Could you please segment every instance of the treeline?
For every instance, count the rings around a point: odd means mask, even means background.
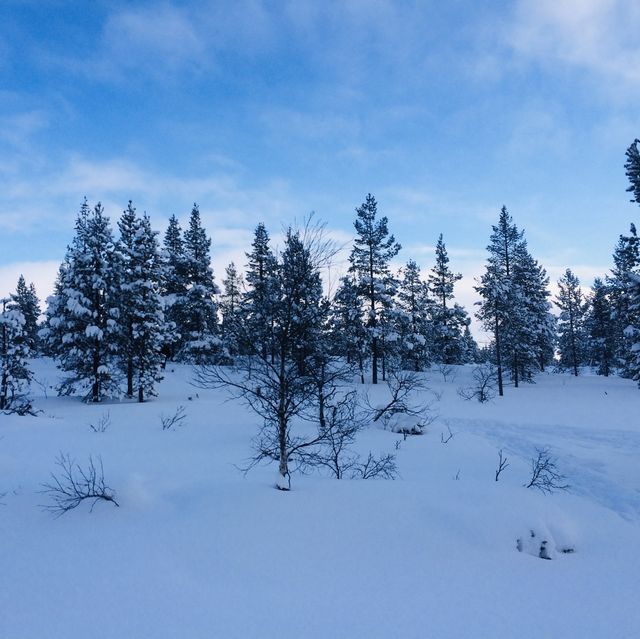
[[[461,275],[452,271],[442,234],[437,241],[435,263],[425,276],[413,259],[395,273],[390,265],[402,249],[389,230],[387,217],[378,215],[376,199],[370,194],[356,210],[355,238],[349,257],[349,267],[331,299],[324,295],[320,271],[335,254],[321,226],[310,223],[300,229],[289,228],[280,252],[274,251],[265,225],[257,225],[243,276],[232,262],[226,267],[221,289],[216,283],[211,266],[211,241],[203,227],[198,206],[194,205],[185,230],[173,215],[161,242],[147,215],[139,215],[130,201],[117,224],[117,238],[100,203],[91,209],[85,198],[75,222],[75,235],[58,272],[54,293],[47,301],[44,325],[39,326],[40,306],[34,287],[20,278],[15,294],[0,301],[0,411],[32,412],[27,390],[31,379],[27,358],[37,352],[55,357],[65,376],[58,390],[62,394],[78,394],[91,403],[122,395],[142,401],[154,395],[167,360],[204,364],[228,364],[257,354],[277,360],[284,330],[287,336],[287,358],[307,368],[311,352],[344,359],[364,382],[378,383],[396,370],[424,371],[434,364],[448,365],[484,361],[493,362],[499,393],[503,394],[507,376],[516,388],[550,365],[578,374],[582,366],[591,366],[601,375],[617,373],[640,381],[640,241],[633,223],[614,248],[612,273],[594,281],[591,291],[585,294],[576,275],[568,268],[558,282],[558,296],[552,300],[547,272],[530,253],[524,235],[504,206],[490,235],[486,268],[474,287],[480,297],[476,316],[493,339],[489,345],[479,350],[469,330],[470,319],[466,310],[454,301],[454,288]],[[626,169],[634,202],[640,202],[640,154],[637,139],[627,150]],[[551,313],[554,303],[560,314]]]

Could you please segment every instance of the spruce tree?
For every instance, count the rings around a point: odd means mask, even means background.
[[[214,298],[220,291],[214,281],[211,265],[210,252],[211,241],[207,236],[202,224],[198,205],[194,204],[189,221],[189,226],[183,237],[187,289],[184,299],[184,312],[181,357],[189,361],[201,362],[212,359],[219,353],[221,344],[218,333],[217,305]]]
[[[455,303],[451,305],[454,295],[454,284],[462,278],[461,274],[452,272],[449,267],[449,258],[441,233],[436,246],[436,262],[428,276],[428,285],[430,294],[434,301],[431,313],[433,342],[432,347],[434,361],[446,364],[460,364],[466,362],[465,347],[463,340],[465,329],[469,323],[468,315],[463,307]]]
[[[75,237],[68,248],[64,266],[59,271],[60,280],[56,286],[56,294],[51,298],[45,335],[53,352],[58,356],[60,368],[68,374],[59,387],[60,394],[70,394],[80,391],[86,401],[99,402],[107,396],[119,395],[117,367],[117,358],[119,327],[119,311],[117,307],[118,273],[113,257],[114,243],[109,221],[99,202],[92,211],[85,199],[75,223]]]
[[[151,228],[149,216],[138,217],[130,201],[119,222],[120,234],[117,250],[120,266],[120,290],[118,299],[120,311],[120,338],[119,351],[121,367],[126,377],[128,397],[136,396],[140,403],[147,397],[156,395],[155,385],[162,379],[160,371],[163,359],[161,350],[164,342],[164,321],[160,291],[161,263],[156,234]]]
[[[584,324],[586,306],[578,277],[568,268],[558,282],[559,292],[555,302],[560,310],[558,326],[559,340],[558,338],[559,363],[562,368],[571,368],[576,377],[579,373],[579,367],[585,362],[586,338]]]
[[[632,280],[630,275],[640,267],[640,242],[635,225],[631,223],[629,235],[620,235],[613,254],[614,267],[611,274],[607,279],[613,308],[612,313],[616,327],[616,359],[623,376],[632,377],[631,364],[633,358],[631,354],[632,343],[627,333],[629,327],[640,324],[640,315],[636,309],[632,307]]]
[[[222,281],[223,287],[223,292],[220,299],[220,309],[222,317],[222,322],[221,329],[223,346],[227,356],[232,358],[239,353],[240,325],[242,321],[242,290],[243,286],[242,277],[238,273],[234,263],[232,262],[225,268],[225,277]]]
[[[29,350],[33,353],[37,350],[38,344],[38,323],[41,311],[34,284],[27,285],[24,277],[21,273],[19,277],[15,294],[11,295],[12,300],[23,315],[25,320],[25,324],[23,329]]]
[[[615,366],[616,324],[611,315],[612,309],[610,298],[610,289],[600,278],[596,278],[592,287],[585,323],[588,345],[588,355],[591,365],[596,366],[599,375],[609,376],[613,371]]]
[[[331,336],[332,354],[346,357],[346,364],[355,364],[358,368],[361,383],[365,384],[364,373],[364,361],[367,351],[367,331],[363,322],[361,301],[356,280],[350,274],[341,278],[340,283],[332,302],[330,314],[329,329]]]
[[[518,344],[518,369],[512,377],[526,381],[531,381],[534,373],[538,369],[543,371],[546,365],[553,361],[555,349],[556,327],[555,317],[551,312],[550,292],[548,288],[549,278],[544,268],[530,254],[524,242],[518,251],[513,271],[514,275],[513,280],[517,288],[519,301],[517,314],[512,328]]]
[[[8,413],[16,413],[21,415],[34,414],[28,392],[33,375],[29,367],[27,359],[31,354],[29,346],[29,337],[26,331],[26,319],[16,302],[8,298],[2,298],[0,302],[0,411]]]
[[[164,349],[165,355],[172,360],[182,347],[182,335],[186,332],[184,315],[185,311],[185,301],[188,288],[186,259],[182,234],[182,230],[175,215],[171,215],[163,240],[163,260],[161,284],[161,289],[166,328]]]
[[[482,298],[477,316],[486,330],[492,332],[494,340],[493,346],[496,360],[499,396],[504,395],[503,360],[510,362],[511,338],[514,332],[514,313],[519,298],[513,282],[513,269],[517,254],[523,243],[523,232],[518,230],[505,206],[503,206],[500,213],[498,224],[494,226],[487,249],[489,254],[485,271],[475,289]]]
[[[350,257],[350,272],[355,276],[361,298],[363,302],[371,359],[372,383],[377,385],[379,360],[383,355],[382,350],[385,328],[383,320],[383,311],[390,308],[393,304],[394,280],[391,275],[389,267],[390,260],[397,255],[401,247],[395,240],[394,236],[389,234],[387,216],[377,219],[377,203],[372,195],[368,194],[363,204],[356,209],[356,219],[354,223],[357,234]]]
[[[259,223],[255,229],[252,250],[246,254],[248,261],[246,269],[246,281],[248,288],[243,301],[243,314],[248,333],[256,338],[260,345],[261,353],[264,357],[271,349],[270,339],[273,320],[273,306],[276,296],[276,285],[275,280],[277,269],[277,263],[270,246],[270,239],[264,224]]]
[[[411,259],[402,270],[397,293],[399,348],[401,367],[416,371],[422,371],[430,365],[430,346],[432,327],[430,320],[430,314],[433,304],[429,298],[426,283],[422,281],[419,266]]]

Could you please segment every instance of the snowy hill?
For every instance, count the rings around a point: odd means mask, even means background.
[[[259,424],[257,417],[219,391],[206,391],[190,386],[191,369],[174,365],[159,388],[159,399],[143,404],[120,402],[86,406],[74,398],[57,398],[52,388],[59,375],[50,360],[38,360],[34,367],[41,386],[33,386],[38,417],[0,416],[0,525],[0,637],[9,639],[90,638],[351,638],[634,638],[640,636],[639,580],[640,570],[640,426],[637,421],[638,391],[632,382],[615,378],[541,375],[536,384],[507,390],[505,397],[484,405],[461,399],[456,389],[470,383],[471,368],[459,367],[447,382],[435,369],[427,374],[429,386],[439,395],[438,416],[423,435],[407,438],[374,426],[360,434],[358,449],[396,453],[400,477],[395,481],[336,480],[319,475],[295,476],[289,494],[272,489],[275,466],[259,466],[245,476],[238,469],[251,453],[251,441]],[[83,465],[91,455],[102,458],[106,483],[115,491],[120,507],[100,502],[90,514],[87,502],[57,519],[39,507],[50,499],[40,492],[62,451]],[[536,448],[548,446],[571,489],[548,495],[525,487]],[[172,414],[183,405],[187,414],[181,427],[163,431],[161,418]],[[495,482],[499,449],[508,457],[509,465]],[[109,422],[105,432],[94,432],[100,422]],[[370,389],[373,398],[384,389]]]

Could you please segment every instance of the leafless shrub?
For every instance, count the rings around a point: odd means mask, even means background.
[[[452,432],[450,427],[449,424],[446,424],[448,433],[446,436],[443,431],[442,433],[441,431],[441,442],[442,444],[446,444],[454,437],[454,433]]]
[[[110,427],[111,421],[110,413],[108,412],[103,413],[99,419],[96,424],[89,423],[89,427],[93,432],[98,433],[104,433]]]
[[[51,472],[51,481],[42,485],[43,489],[41,493],[50,496],[51,503],[42,506],[42,508],[58,517],[80,505],[85,500],[91,500],[90,513],[98,501],[108,501],[119,507],[115,493],[105,482],[102,460],[99,456],[97,466],[90,455],[86,470],[74,462],[68,454],[60,453],[56,460],[56,464],[59,468],[58,474]]]
[[[456,369],[451,365],[443,363],[439,363],[436,367],[438,372],[440,373],[442,377],[444,382],[452,381],[451,382],[455,381],[456,375]]]
[[[429,391],[420,376],[413,372],[404,371],[391,373],[387,382],[390,395],[389,399],[383,406],[373,406],[368,396],[365,399],[365,405],[370,416],[370,420],[374,423],[381,420],[385,426],[394,432],[405,434],[422,434],[424,429],[436,419],[437,415],[433,408],[433,403],[417,401],[416,394],[420,392]]]
[[[169,430],[178,427],[183,426],[186,418],[186,410],[183,405],[179,405],[176,409],[174,413],[170,415],[161,414],[160,419],[162,426],[162,430]]]
[[[559,472],[557,468],[557,460],[551,456],[549,449],[547,447],[536,449],[537,456],[531,460],[531,476],[529,482],[523,485],[528,488],[536,488],[545,494],[550,494],[557,490],[567,490],[570,486],[565,482],[566,477]]]
[[[398,476],[397,466],[394,455],[390,454],[385,454],[378,457],[369,452],[365,461],[357,464],[354,469],[351,475],[353,479],[369,479],[378,478],[392,480]]]
[[[495,472],[495,481],[498,482],[500,474],[510,465],[507,457],[503,455],[503,450],[500,448],[499,453],[498,466]]]
[[[475,399],[481,403],[487,402],[495,397],[495,391],[497,380],[497,371],[495,366],[488,362],[475,367],[472,374],[474,382],[472,386],[458,388],[458,392],[459,396],[466,400]]]

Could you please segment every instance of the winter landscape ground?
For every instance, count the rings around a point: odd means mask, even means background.
[[[53,392],[59,373],[50,359],[33,361],[36,380],[32,392],[39,416],[0,416],[0,555],[0,637],[11,639],[82,638],[317,638],[324,637],[545,638],[635,638],[640,636],[640,609],[637,598],[640,569],[640,432],[637,419],[638,391],[634,381],[597,376],[537,375],[535,384],[506,389],[505,396],[486,404],[461,399],[456,389],[469,384],[473,366],[459,366],[446,381],[435,368],[425,374],[429,386],[440,398],[433,407],[439,415],[422,436],[406,437],[373,426],[360,433],[358,449],[397,453],[398,480],[337,480],[317,474],[294,477],[290,493],[273,490],[276,465],[259,466],[245,476],[238,469],[251,453],[251,441],[259,425],[257,417],[220,390],[208,391],[191,386],[192,368],[170,364],[156,400],[145,403],[118,402],[89,405]],[[90,455],[102,457],[106,482],[116,493],[120,508],[102,501],[90,512],[87,502],[57,519],[40,507],[49,499],[40,492],[62,451],[84,464]],[[572,488],[549,495],[525,487],[536,448],[548,446]],[[183,405],[187,415],[181,427],[163,431],[160,419]],[[495,482],[499,448],[508,457],[509,465]],[[374,401],[385,393],[385,385],[366,387]],[[102,433],[90,428],[108,415],[111,425]],[[539,558],[540,545],[545,542],[550,561]]]

